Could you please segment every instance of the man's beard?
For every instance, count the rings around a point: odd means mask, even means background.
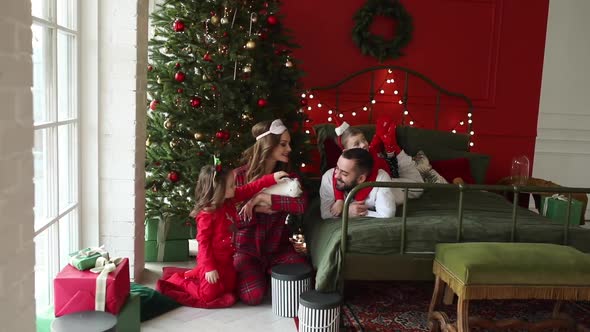
[[[349,184],[348,185],[346,184],[342,181],[336,180],[336,189],[340,191],[347,192],[351,191],[354,187],[358,185],[358,180],[356,179]]]

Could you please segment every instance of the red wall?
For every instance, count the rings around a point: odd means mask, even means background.
[[[533,160],[536,134],[548,8],[548,0],[401,0],[414,22],[413,40],[404,50],[405,57],[383,63],[408,67],[425,75],[448,90],[465,94],[474,101],[474,151],[488,154],[492,156],[487,182],[492,183],[509,174],[512,157],[524,154]],[[301,48],[294,51],[294,55],[307,75],[303,80],[304,86],[308,88],[332,84],[351,73],[366,67],[380,65],[375,58],[361,55],[351,38],[354,13],[366,2],[362,0],[297,0],[282,0],[283,24],[293,32]],[[424,106],[412,110],[419,127],[430,127],[432,122],[432,103],[417,101]],[[442,122],[442,129],[450,130],[466,112],[455,107],[449,118]],[[350,97],[369,90],[366,81],[347,88]],[[409,91],[409,106],[412,100],[425,100],[425,88],[416,88]],[[376,22],[373,31],[386,32],[391,30],[392,23],[384,18]],[[388,106],[379,102],[383,111],[399,117],[401,108],[394,103]],[[327,115],[314,108],[309,114],[315,122],[326,122]],[[349,118],[347,114],[347,121],[354,123],[369,122],[366,117]],[[443,105],[453,106],[457,103],[443,100]]]

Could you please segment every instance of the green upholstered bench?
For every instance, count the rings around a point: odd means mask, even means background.
[[[551,244],[523,243],[457,243],[437,245],[433,268],[436,279],[435,288],[429,311],[429,322],[432,332],[440,329],[454,331],[469,331],[469,325],[485,327],[498,326],[529,329],[540,326],[547,327],[563,327],[572,328],[576,324],[559,312],[562,300],[590,300],[590,256],[571,247]],[[509,322],[492,322],[469,317],[468,312],[469,299],[540,299],[557,300],[552,319],[537,323],[530,323],[513,320]],[[458,296],[456,327],[450,324],[445,314],[435,310],[440,303],[445,284]]]

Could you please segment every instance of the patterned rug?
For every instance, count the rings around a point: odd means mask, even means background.
[[[417,332],[428,331],[427,324],[427,313],[433,289],[433,282],[347,282],[346,287],[345,302],[342,308],[342,330],[347,332],[354,331],[374,331]],[[504,319],[513,318],[524,319],[528,321],[538,321],[550,317],[554,302],[550,301],[531,300],[523,301],[518,300],[510,301],[502,300],[500,301],[471,301],[470,306],[470,314],[490,319]],[[570,302],[565,305],[564,311],[570,314],[577,322],[581,331],[590,327],[590,302]],[[454,322],[456,306],[443,306],[444,310]]]

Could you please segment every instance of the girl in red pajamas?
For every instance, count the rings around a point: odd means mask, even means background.
[[[242,215],[236,235],[236,253],[234,257],[234,265],[238,275],[238,291],[241,301],[250,305],[256,305],[261,302],[266,291],[269,271],[275,265],[289,263],[306,263],[305,257],[297,253],[289,240],[291,233],[285,222],[288,214],[302,214],[307,206],[306,194],[296,198],[259,193],[246,206],[255,206],[252,218]],[[256,140],[255,144],[244,152],[245,165],[236,170],[236,183],[238,187],[248,184],[267,174],[281,170],[287,170],[291,150],[290,143],[290,135],[287,129],[279,119],[272,122],[261,122],[252,127],[252,133]],[[289,177],[297,177],[294,173]]]
[[[205,166],[201,169],[195,192],[196,205],[191,213],[196,219],[198,233],[197,238],[199,248],[197,256],[197,266],[191,270],[171,268],[164,272],[163,278],[158,281],[157,287],[160,292],[171,297],[183,305],[201,308],[217,308],[228,307],[234,304],[236,300],[235,292],[236,288],[236,272],[233,267],[233,256],[235,252],[233,237],[238,219],[238,214],[235,206],[237,202],[249,199],[265,187],[275,184],[279,178],[289,175],[285,172],[281,171],[263,176],[246,185],[236,188],[234,173],[225,171],[218,166]]]

